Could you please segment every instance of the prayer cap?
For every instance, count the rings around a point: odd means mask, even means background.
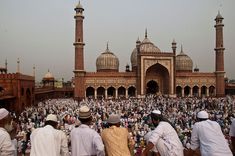
[[[152,114],[161,115],[161,111],[159,110],[154,110],[153,109]]]
[[[58,122],[57,117],[57,116],[53,114],[49,114],[46,119],[46,121],[51,121]]]
[[[120,121],[120,116],[117,114],[111,114],[108,119],[107,122],[113,124],[119,123]]]
[[[204,119],[208,119],[209,117],[208,113],[207,112],[203,110],[203,111],[198,112],[197,114],[197,118]]]
[[[8,117],[6,116],[10,113],[4,108],[1,108],[0,111],[0,120],[1,120],[6,117]]]
[[[87,106],[81,106],[79,110],[79,118],[83,119],[87,119],[91,117],[91,111],[89,107]]]

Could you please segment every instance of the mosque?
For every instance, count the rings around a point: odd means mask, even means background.
[[[215,19],[215,25],[214,25],[216,34],[215,57],[215,72],[200,72],[197,67],[193,69],[193,61],[183,50],[182,45],[179,54],[177,54],[177,44],[173,39],[172,46],[172,51],[165,52],[160,50],[148,37],[147,30],[146,30],[144,40],[136,40],[136,46],[130,54],[131,66],[127,65],[125,72],[119,72],[119,60],[107,45],[106,50],[97,57],[96,62],[96,72],[87,72],[84,68],[84,48],[85,44],[83,40],[83,26],[84,14],[83,16],[84,9],[79,2],[75,8],[75,40],[74,44],[75,50],[75,58],[74,81],[75,82],[74,95],[75,99],[81,100],[86,97],[99,98],[116,98],[141,97],[147,94],[157,94],[183,97],[192,96],[202,97],[203,96],[213,96],[220,97],[225,95],[225,82],[224,59],[223,34],[223,18],[219,12]]]

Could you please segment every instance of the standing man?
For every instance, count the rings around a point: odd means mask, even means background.
[[[64,132],[61,131],[56,129],[58,124],[57,116],[52,114],[49,114],[46,119],[45,125],[44,127],[35,129],[32,133],[30,137],[31,141],[31,149],[30,156],[67,156],[69,155],[67,138]]]
[[[131,137],[126,128],[120,127],[120,116],[116,114],[111,114],[113,115],[110,115],[107,121],[109,126],[109,128],[103,130],[101,134],[101,136],[105,146],[106,154],[109,156],[122,156],[120,155],[127,156],[131,156],[131,152],[129,152],[134,150],[134,142],[131,138]]]
[[[162,156],[183,156],[183,147],[181,142],[175,130],[171,125],[170,123],[164,120],[163,116],[159,110],[153,110],[155,111],[151,112],[151,117],[153,125],[156,127],[150,134],[150,135],[147,141],[148,143],[145,149],[142,154],[142,156],[147,156],[150,150],[152,150],[155,146],[155,152],[158,151],[158,155],[159,154]]]
[[[99,156],[104,156],[105,154],[104,149],[104,145],[100,136],[97,132],[89,127],[89,125],[91,125],[92,120],[91,109],[86,106],[82,106],[79,110],[79,119],[81,123],[82,124],[78,127],[73,129],[70,134],[71,140],[72,152],[72,156],[90,156],[94,155]]]
[[[10,133],[13,131],[13,127],[12,120],[10,116],[8,111],[4,108],[1,108],[0,111],[0,156],[14,156],[16,151],[16,149],[14,145],[11,140],[11,138],[9,134]]]
[[[201,111],[197,113],[197,121],[199,121],[195,123],[193,127],[191,139],[191,155],[193,155],[195,150],[200,147],[200,152],[202,156],[232,156],[232,153],[225,138],[223,134],[220,126],[217,122],[209,120],[209,116],[207,112],[205,111]]]

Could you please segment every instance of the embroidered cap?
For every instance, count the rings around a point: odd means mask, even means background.
[[[153,109],[152,114],[161,115],[161,111],[159,110],[154,110]]]
[[[203,111],[198,112],[197,114],[197,118],[204,119],[208,119],[209,117],[208,113],[207,112],[203,110]]]
[[[57,116],[53,114],[49,114],[46,119],[46,121],[51,121],[58,122],[57,117]]]
[[[0,111],[0,120],[1,120],[6,117],[8,117],[6,116],[10,113],[4,108],[1,108]]]

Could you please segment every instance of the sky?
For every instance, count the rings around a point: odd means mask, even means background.
[[[109,48],[119,59],[119,71],[124,71],[126,64],[130,64],[130,57],[132,52],[135,47],[135,43],[138,37],[142,42],[146,28],[148,32],[148,38],[163,52],[172,52],[171,45],[174,38],[177,43],[177,55],[180,51],[181,44],[185,53],[192,58],[194,67],[197,66],[201,72],[215,72],[215,22],[214,20],[219,10],[224,19],[224,52],[226,76],[230,79],[235,79],[235,30],[235,18],[233,10],[235,5],[235,0],[131,0],[80,0],[84,10],[84,41],[86,45],[84,50],[85,68],[87,72],[96,72],[96,59],[101,53],[105,51],[107,42],[109,43]],[[0,66],[4,66],[6,58],[8,62],[8,73],[15,73],[17,70],[17,57],[20,61],[20,72],[29,75],[33,75],[33,65],[36,69],[36,81],[41,81],[43,77],[49,69],[56,79],[64,78],[65,81],[70,80],[74,76],[73,72],[74,68],[74,55],[75,55],[73,43],[75,39],[74,31],[75,33],[74,7],[78,4],[78,0],[0,0]]]

